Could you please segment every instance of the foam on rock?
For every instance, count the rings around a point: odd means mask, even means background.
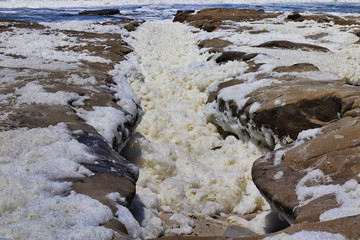
[[[71,191],[71,183],[57,181],[64,178],[88,176],[93,174],[79,163],[94,163],[96,157],[88,152],[86,146],[73,139],[64,123],[47,128],[21,129],[0,133],[1,144],[0,149],[0,163],[1,167],[0,176],[0,210],[1,220],[0,235],[9,238],[43,239],[78,238],[111,238],[114,231],[98,226],[113,218],[110,209],[99,202],[85,195],[75,193]]]

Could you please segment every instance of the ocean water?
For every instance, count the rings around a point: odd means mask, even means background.
[[[5,18],[17,20],[22,20],[42,22],[52,22],[78,20],[92,20],[96,21],[125,19],[130,18],[150,20],[161,20],[172,19],[178,10],[198,10],[209,7],[242,8],[270,11],[301,11],[324,12],[349,13],[358,13],[360,10],[360,0],[354,0],[346,2],[335,1],[305,1],[301,2],[276,0],[277,1],[233,1],[238,3],[228,3],[232,1],[209,1],[207,4],[199,0],[197,4],[184,1],[180,1],[180,3],[170,4],[171,1],[163,1],[166,3],[138,2],[132,2],[132,5],[114,2],[88,1],[9,1],[0,0],[0,18]],[[103,9],[106,8],[115,8],[120,10],[122,14],[115,16],[81,16],[77,13],[86,10]]]

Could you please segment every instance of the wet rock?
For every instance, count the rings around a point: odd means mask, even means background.
[[[257,234],[250,230],[240,226],[231,226],[227,228],[223,235],[223,237],[230,238],[238,238],[242,237],[257,236]]]
[[[258,55],[257,53],[247,54],[245,52],[231,51],[224,51],[226,52],[222,52],[220,56],[215,59],[216,63],[220,64],[225,63],[229,61],[248,61],[252,59]]]
[[[298,72],[315,71],[319,71],[319,68],[312,64],[308,63],[299,63],[289,66],[284,66],[278,67],[273,70],[275,72]]]
[[[85,11],[79,12],[79,15],[116,15],[120,14],[120,11],[117,9],[102,9],[100,10],[95,10]]]
[[[280,41],[271,41],[263,43],[255,47],[270,48],[290,49],[295,50],[312,51],[327,52],[329,51],[327,48],[320,46],[310,44],[302,43],[295,43],[295,42],[279,40]]]
[[[243,57],[246,53],[245,52],[229,51],[225,51],[227,52],[223,52],[218,58],[216,58],[215,62],[219,64],[221,63],[225,63],[229,61],[241,61]]]

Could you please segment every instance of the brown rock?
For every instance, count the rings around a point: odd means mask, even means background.
[[[228,62],[229,61],[241,61],[243,57],[246,53],[245,52],[229,51],[225,51],[227,52],[223,52],[219,57],[217,57],[215,61],[219,64]]]
[[[243,52],[231,51],[225,51],[227,52],[222,52],[222,54],[218,57],[217,57],[215,61],[219,64],[225,63],[229,61],[248,61],[256,57],[259,54],[255,53],[247,54]]]
[[[314,71],[319,71],[318,67],[314,66],[313,64],[307,63],[300,63],[289,66],[284,66],[278,67],[273,70],[275,72],[297,72]]]
[[[211,32],[219,28],[225,28],[222,23],[224,20],[239,21],[256,21],[263,20],[269,18],[273,18],[281,14],[278,13],[267,13],[262,10],[241,9],[219,8],[210,8],[201,10],[195,14],[185,14],[180,12],[175,16],[174,21],[178,21],[185,22],[185,21],[198,28],[202,29],[206,31]]]
[[[307,203],[301,204],[296,193],[296,188],[302,178],[310,171],[321,170],[324,176],[315,182],[308,182],[307,186],[343,185],[347,180],[354,179],[360,182],[359,172],[360,173],[359,157],[360,151],[360,131],[358,131],[360,124],[360,119],[347,117],[340,123],[335,122],[324,127],[319,135],[315,138],[300,144],[283,148],[265,157],[258,160],[254,163],[252,172],[254,181],[260,191],[271,203],[273,207],[283,214],[289,222],[293,223],[312,222],[318,222],[321,214],[327,210],[340,207],[333,193],[318,197]],[[284,151],[281,161],[277,166],[274,162],[277,154],[282,153],[279,151]],[[274,178],[275,174],[279,171],[283,171],[283,176],[278,179]]]
[[[225,40],[224,40],[217,38],[213,38],[215,39],[205,40],[202,41],[198,44],[199,48],[212,48],[208,51],[211,52],[222,52],[224,47],[226,47],[233,44],[232,42]]]
[[[288,41],[284,41],[283,40],[279,41],[272,41],[266,42],[255,47],[271,48],[290,49],[294,50],[313,51],[326,52],[330,51],[327,48],[315,45],[303,43],[297,43]]]
[[[319,34],[315,34],[306,36],[306,38],[313,39],[313,40],[317,40],[326,36],[328,36],[328,33],[317,33]]]
[[[286,217],[289,222],[314,222],[319,221],[318,216],[326,210],[339,207],[339,205],[332,194],[317,198],[305,205],[301,206],[297,198],[295,189],[300,180],[307,174],[306,170],[310,168],[320,170],[328,177],[326,182],[321,182],[312,183],[311,186],[338,184],[342,185],[347,181],[351,179],[355,179],[360,182],[359,174],[360,170],[358,163],[358,156],[360,151],[359,130],[359,122],[354,125],[338,129],[321,135],[298,146],[292,148],[286,151],[280,164],[275,166],[274,159],[276,152],[269,158],[263,158],[256,161],[253,167],[253,180],[259,189],[282,214]],[[273,178],[277,171],[284,171],[284,176],[278,180]],[[284,194],[288,197],[278,197]]]
[[[46,29],[46,27],[38,23],[34,22],[23,21],[6,19],[1,19],[0,17],[0,23],[8,23],[5,25],[1,25],[0,28],[0,32],[3,31],[12,31],[13,26],[14,27],[16,28],[35,29],[42,30]]]
[[[290,21],[300,22],[307,21],[314,21],[320,23],[327,23],[334,22],[335,24],[342,25],[350,25],[357,24],[357,21],[354,19],[348,19],[345,17],[334,16],[334,15],[323,13],[315,13],[310,15],[300,14],[300,12],[293,12],[292,14],[288,15],[287,20]]]
[[[272,140],[266,143],[269,147],[273,147],[276,142],[284,142],[289,137],[296,140],[298,133],[304,130],[321,127],[339,119],[345,112],[349,111],[360,93],[360,89],[346,86],[342,81],[316,81],[310,80],[306,81],[288,80],[288,81],[257,89],[246,96],[248,100],[241,110],[234,102],[227,102],[211,94],[211,100],[215,99],[220,110],[229,114],[233,117],[238,118],[244,129],[252,136],[254,130],[259,134],[266,128],[272,131]],[[258,110],[250,116],[250,107],[256,102],[261,104]],[[223,86],[229,87],[225,84],[219,86],[218,93]]]

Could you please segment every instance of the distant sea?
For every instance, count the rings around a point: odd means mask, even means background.
[[[213,7],[242,8],[270,11],[304,11],[319,12],[342,13],[360,13],[360,0],[349,2],[335,2],[311,1],[299,3],[295,1],[287,2],[280,0],[274,0],[270,3],[265,0],[252,1],[248,0],[236,1],[229,2],[243,2],[240,4],[229,4],[228,1],[209,1],[205,5],[203,2],[198,4],[189,4],[185,1],[180,4],[168,4],[152,3],[155,1],[129,1],[132,5],[126,5],[120,0],[118,6],[114,2],[100,1],[77,1],[73,0],[63,1],[35,1],[31,0],[23,1],[16,1],[12,0],[8,1],[0,0],[0,18],[5,18],[17,20],[22,20],[42,22],[81,20],[92,20],[96,21],[109,20],[115,20],[131,18],[150,20],[157,20],[172,19],[177,10],[199,10],[204,8]],[[105,9],[108,8],[115,8],[120,10],[122,14],[115,16],[80,16],[78,13],[85,10]],[[68,5],[72,7],[65,7]]]

